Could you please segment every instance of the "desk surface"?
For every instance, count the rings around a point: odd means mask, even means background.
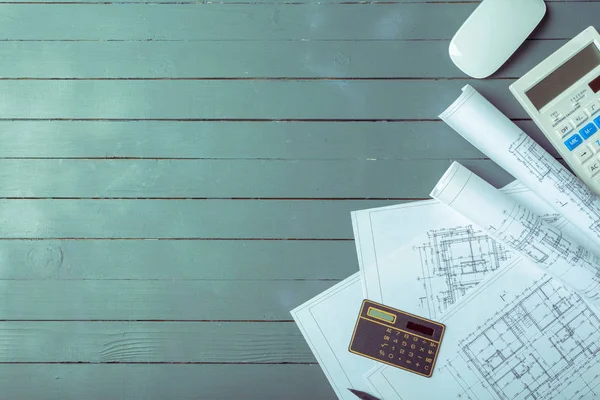
[[[288,311],[358,270],[349,211],[426,198],[434,183],[453,160],[458,160],[498,186],[512,179],[436,118],[469,82],[545,146],[550,147],[509,93],[508,85],[579,31],[598,22],[600,2],[548,1],[547,19],[504,69],[485,81],[468,80],[447,58],[448,41],[478,2],[401,1],[382,4],[224,1],[217,3],[159,0],[107,4],[101,0],[58,2],[8,0],[0,2],[0,298],[0,397],[8,399],[334,399],[334,395]]]

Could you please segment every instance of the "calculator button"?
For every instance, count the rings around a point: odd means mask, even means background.
[[[585,126],[579,131],[581,135],[582,135],[584,139],[587,139],[597,132],[597,127],[592,123],[590,123]]]
[[[598,126],[600,126],[600,117],[596,117],[598,118],[594,119],[594,123]]]
[[[579,134],[575,134],[572,136],[564,142],[565,145],[571,152],[581,144],[584,142]]]
[[[594,135],[590,140],[588,143],[588,146],[595,152],[600,152],[600,135]]]
[[[570,133],[573,129],[572,125],[568,122],[560,126],[556,131],[557,133],[561,138],[565,136]]]
[[[580,164],[582,164],[589,160],[593,155],[593,153],[590,149],[586,147],[582,147],[582,148],[578,150],[574,153],[576,157]]]
[[[578,126],[585,122],[588,118],[585,112],[581,111],[572,117],[572,121],[575,126]]]
[[[589,175],[592,176],[596,175],[599,171],[600,173],[600,160],[596,160],[586,165],[586,169]]]
[[[600,103],[596,101],[594,101],[587,107],[586,108],[586,112],[590,117],[597,113],[600,109]]]

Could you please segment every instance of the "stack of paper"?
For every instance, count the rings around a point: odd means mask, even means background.
[[[600,200],[580,181],[471,87],[466,85],[461,96],[440,117],[481,151],[518,179],[500,191],[455,162],[432,189],[432,200],[353,212],[352,219],[360,271],[291,312],[339,399],[357,399],[347,388],[364,391],[383,399],[423,400],[432,399],[589,399],[600,395],[600,262]],[[446,328],[433,376],[427,378],[350,353],[348,347],[363,298],[444,323]]]

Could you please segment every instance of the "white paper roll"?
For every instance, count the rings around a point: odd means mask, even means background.
[[[600,199],[581,181],[563,166],[516,125],[473,88],[468,85],[463,88],[463,94],[439,117],[468,141],[531,190],[583,233],[582,237],[588,237],[590,243],[581,243],[600,256]]]
[[[600,301],[600,259],[557,228],[550,225],[530,210],[520,205],[460,164],[455,161],[432,190],[431,196],[479,226],[491,237],[560,279],[592,301]]]

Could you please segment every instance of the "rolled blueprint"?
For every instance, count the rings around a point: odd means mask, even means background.
[[[594,244],[589,247],[595,254],[600,255],[600,199],[581,181],[563,166],[524,132],[473,88],[469,84],[463,88],[463,94],[439,117],[468,141],[531,190],[584,234]]]
[[[600,259],[568,237],[560,230],[550,225],[530,210],[514,201],[509,197],[455,161],[432,191],[431,196],[473,222],[486,232],[491,237],[560,279],[575,290],[591,300],[596,301],[600,300]]]

